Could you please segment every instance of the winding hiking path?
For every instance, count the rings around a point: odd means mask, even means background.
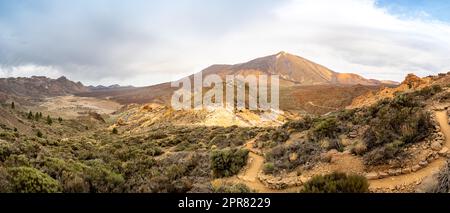
[[[215,180],[216,183],[225,182],[243,183],[252,189],[262,193],[273,193],[294,192],[298,191],[298,187],[293,187],[281,190],[271,189],[265,186],[258,178],[258,173],[263,169],[264,161],[264,157],[260,155],[258,151],[253,148],[254,140],[246,142],[245,146],[249,151],[249,159],[245,170],[242,171],[237,175],[233,177]],[[416,184],[420,183],[423,179],[432,174],[439,171],[445,164],[446,160],[441,157],[431,163],[426,167],[416,172],[408,174],[377,180],[370,180],[370,189],[373,191],[377,189],[395,189],[396,187]],[[441,132],[445,135],[446,141],[444,146],[450,148],[450,126],[448,122],[447,111],[438,111],[435,112],[437,120],[441,128]]]
[[[295,192],[296,188],[289,188],[281,190],[271,189],[267,187],[259,180],[258,176],[259,172],[263,169],[264,161],[264,157],[260,155],[258,151],[253,148],[254,140],[251,140],[245,144],[245,148],[249,150],[249,158],[245,169],[241,171],[238,175],[232,177],[214,180],[212,184],[220,184],[224,182],[242,183],[246,185],[253,190],[255,190],[260,193],[276,193],[291,192]]]
[[[384,188],[394,188],[397,186],[408,185],[417,183],[422,181],[426,177],[438,171],[445,165],[446,161],[445,159],[441,157],[428,165],[427,167],[420,170],[419,171],[404,175],[377,180],[373,180],[369,181],[371,189]],[[450,126],[448,123],[448,117],[446,111],[438,111],[434,114],[436,114],[436,118],[441,128],[441,132],[445,135],[446,140],[445,147],[450,147]]]
[[[338,108],[323,106],[317,105],[315,104],[311,101],[307,102],[307,104],[310,104],[312,106],[320,108],[329,109],[334,110],[338,110]]]

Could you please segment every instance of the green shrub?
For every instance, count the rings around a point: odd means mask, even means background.
[[[289,138],[289,134],[286,130],[280,129],[271,129],[267,131],[263,133],[262,133],[258,139],[260,141],[272,141],[276,143],[281,143],[286,142]]]
[[[378,147],[369,152],[364,155],[364,162],[368,165],[378,165],[389,162],[388,161],[388,160],[394,158],[397,154],[401,153],[401,147],[405,144],[401,141],[397,140],[393,142],[386,144],[381,147]]]
[[[0,134],[0,138],[10,141],[13,141],[15,138],[16,137],[14,133],[10,132],[1,132]]]
[[[314,122],[314,119],[309,116],[307,116],[299,120],[293,121],[289,121],[285,123],[282,127],[284,129],[292,129],[299,132],[304,131],[309,129],[313,126]]]
[[[168,135],[163,132],[159,131],[154,131],[156,132],[151,132],[153,133],[149,134],[148,139],[150,140],[154,140],[163,139],[168,137]]]
[[[43,136],[43,134],[39,129],[36,134],[37,137],[42,138]]]
[[[332,117],[329,117],[324,119],[316,121],[313,128],[313,135],[315,139],[332,138],[336,138],[338,133],[339,133],[339,128],[337,124],[336,118]]]
[[[420,96],[426,100],[438,93],[442,91],[443,91],[442,87],[438,85],[434,85],[432,86],[426,87],[420,90],[413,93],[413,95]]]
[[[274,169],[272,173],[277,173],[283,170],[292,171],[299,166],[304,166],[308,165],[311,166],[317,162],[318,157],[322,151],[318,143],[310,141],[298,141],[289,145],[279,145],[273,148],[265,154],[265,159],[267,163],[271,163],[274,165]],[[290,158],[295,154],[296,158]]]
[[[29,111],[28,116],[27,114],[27,119],[33,120],[32,119],[34,118],[33,115],[32,111]]]
[[[440,91],[439,87],[430,87],[416,92],[399,94],[392,100],[386,99],[366,109],[362,109],[360,114],[367,119],[361,120],[361,125],[368,125],[369,127],[364,134],[364,142],[367,149],[364,158],[366,164],[370,165],[384,163],[397,156],[405,145],[421,141],[430,135],[434,129],[431,118],[429,113],[424,110],[422,102]]]
[[[51,117],[48,115],[46,119],[46,123],[49,125],[52,125],[53,121]]]
[[[5,161],[13,152],[13,145],[4,141],[0,141],[0,161]]]
[[[271,162],[267,162],[269,163],[265,163],[263,168],[263,172],[266,174],[271,174],[275,171],[275,167],[273,163]]]
[[[356,175],[347,175],[343,173],[333,173],[328,175],[323,176],[321,175],[315,176],[310,180],[306,183],[305,183],[301,192],[304,193],[365,193],[369,192],[369,185],[367,179],[364,177]]]
[[[90,187],[90,192],[99,193],[122,192],[123,189],[121,187],[125,181],[122,175],[113,171],[106,165],[102,162],[97,160],[87,162],[87,168],[83,172],[86,181]]]
[[[226,149],[212,151],[211,158],[211,168],[215,177],[228,177],[237,174],[246,163],[247,161],[249,151],[245,149],[225,148]]]
[[[11,189],[13,192],[26,193],[52,193],[61,192],[61,185],[57,181],[46,174],[34,168],[28,167],[14,167],[8,169],[9,177],[9,181],[11,185]]]
[[[213,188],[213,192],[216,193],[252,193],[255,191],[253,191],[246,185],[241,183],[235,184],[231,184],[227,183],[229,184],[223,184],[216,188]]]
[[[118,134],[118,129],[114,127],[112,130],[112,134]]]
[[[0,193],[6,193],[13,192],[11,188],[11,185],[8,180],[9,176],[9,175],[6,169],[0,166]]]

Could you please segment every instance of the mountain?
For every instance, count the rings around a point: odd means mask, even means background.
[[[86,92],[90,90],[80,82],[75,83],[75,82],[69,80],[64,76],[57,79],[51,79],[47,77],[39,76],[33,76],[30,78],[26,78],[22,77],[16,78],[0,78],[0,93],[17,96],[37,97],[52,96],[56,96],[79,93]]]
[[[325,67],[298,56],[283,52],[274,55],[258,58],[245,63],[230,65],[219,64],[210,66],[202,71],[203,76],[214,74],[221,76],[223,78],[227,75],[240,75],[247,76],[252,74],[256,75],[265,74],[278,74],[280,77],[280,106],[282,110],[287,110],[318,114],[323,114],[338,109],[342,109],[351,103],[354,98],[370,91],[377,91],[384,83],[377,80],[366,79],[358,75],[354,74],[339,73],[331,70]],[[109,98],[123,104],[128,104],[135,103],[142,104],[149,103],[170,104],[171,96],[177,89],[170,86],[170,82],[160,84],[146,87],[126,88],[119,88],[112,90],[94,90],[80,94],[82,96],[92,97]],[[190,76],[192,80],[193,75]]]
[[[87,87],[90,91],[101,91],[112,90],[116,90],[127,89],[134,88],[134,87],[130,85],[128,86],[122,86],[118,84],[112,84],[114,85],[107,86],[99,85],[95,86],[91,85]]]
[[[214,65],[203,70],[203,75],[216,74],[221,76],[230,75],[241,75],[245,76],[253,74],[279,75],[284,85],[289,84],[306,86],[317,85],[355,85],[359,84],[364,85],[379,85],[384,84],[379,80],[366,79],[358,75],[349,73],[338,73],[318,64],[301,57],[284,52],[281,52],[277,54],[255,59],[248,62],[234,65]]]

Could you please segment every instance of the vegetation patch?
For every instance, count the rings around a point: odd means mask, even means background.
[[[310,166],[314,165],[317,161],[322,150],[318,144],[314,142],[306,141],[301,141],[288,145],[279,145],[275,147],[268,152],[265,157],[267,163],[264,168],[265,173],[278,173],[284,170],[288,171],[292,171],[299,166]]]
[[[245,149],[229,148],[224,148],[226,149],[212,151],[211,158],[211,168],[214,176],[219,178],[224,177],[229,177],[238,173],[242,168],[242,167],[246,165],[247,160],[249,151]]]
[[[349,175],[342,173],[334,173],[326,175],[322,176],[322,175],[315,176],[310,180],[306,183],[304,185],[300,193],[365,193],[369,192],[369,184],[366,178],[356,175]]]

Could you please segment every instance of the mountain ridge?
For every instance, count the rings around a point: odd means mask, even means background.
[[[25,77],[11,78],[0,78],[0,92],[7,95],[22,96],[34,97],[55,96],[87,92],[90,90],[80,82],[74,82],[68,79],[64,76],[56,79],[52,79],[44,76],[33,76],[29,78]]]
[[[247,62],[232,65],[220,64],[213,65],[201,71],[204,76],[212,74],[217,74],[222,77],[226,75],[241,75],[246,76],[251,74],[258,75],[262,74],[271,75],[279,75],[282,80],[298,85],[302,85],[306,86],[331,84],[344,85],[355,85],[359,84],[364,85],[380,85],[384,82],[372,79],[367,79],[359,75],[351,73],[342,73],[336,72],[324,66],[311,61],[302,57],[282,51],[279,53],[254,59]]]

